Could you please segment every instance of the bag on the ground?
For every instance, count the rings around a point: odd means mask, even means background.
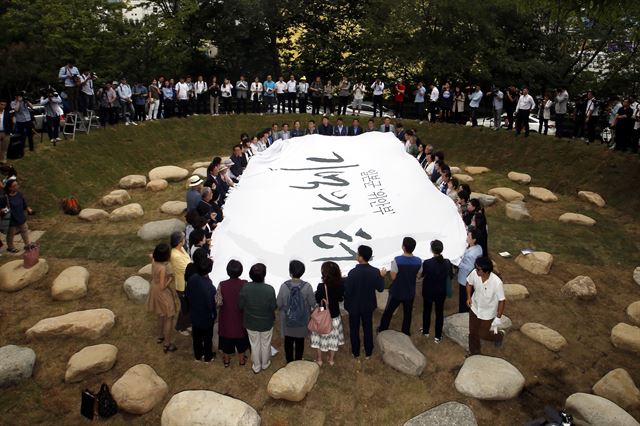
[[[116,401],[112,396],[108,386],[103,383],[97,396],[98,413],[100,417],[105,418],[110,417],[114,415],[118,412],[118,406]]]
[[[36,243],[32,243],[24,246],[23,261],[23,266],[25,269],[29,269],[37,264],[39,260],[39,247]]]
[[[77,215],[80,213],[81,209],[79,204],[76,198],[74,197],[71,197],[63,199],[62,204],[62,208],[64,213],[70,215]]]
[[[97,414],[97,397],[91,392],[86,388],[81,394],[81,404],[80,411],[81,415],[85,417],[90,420],[93,420]]]
[[[286,319],[285,323],[287,327],[295,328],[296,327],[303,327],[307,325],[308,317],[308,312],[305,308],[305,305],[301,290],[304,284],[297,286],[293,286],[289,283],[287,283],[287,287],[289,290],[289,295],[285,311]]]
[[[329,334],[332,330],[332,320],[328,305],[327,288],[325,284],[325,296],[326,298],[321,301],[321,305],[324,304],[324,306],[317,306],[312,313],[310,319],[308,323],[308,330],[315,333],[323,335]]]

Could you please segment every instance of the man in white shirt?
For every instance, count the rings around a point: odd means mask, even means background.
[[[557,92],[555,104],[554,110],[555,108],[556,137],[560,138],[564,136],[564,122],[567,111],[567,106],[569,98],[568,92],[563,88],[559,88]]]
[[[587,144],[594,142],[595,138],[595,128],[597,124],[599,115],[598,102],[593,93],[590,89],[587,93],[587,102],[585,110],[585,119],[587,130]]]
[[[380,116],[383,117],[383,96],[385,84],[378,78],[371,86],[373,93],[373,116],[375,119],[377,109],[379,109]]]
[[[93,85],[96,78],[95,74],[88,70],[84,70],[80,76],[80,90],[79,107],[79,111],[83,114],[87,114],[87,110],[94,110],[94,89]]]
[[[294,75],[290,75],[290,80],[286,83],[287,99],[287,106],[289,114],[295,113],[296,105],[297,87],[297,83],[295,79]]]
[[[423,82],[419,82],[414,93],[415,97],[414,96],[414,101],[416,112],[416,116],[420,123],[421,124],[424,118],[424,112],[425,110],[424,105],[426,90],[424,86]]]
[[[58,76],[61,82],[64,84],[65,90],[69,104],[70,112],[74,112],[78,111],[79,79],[80,74],[78,69],[75,65],[75,60],[69,59],[66,65],[60,68]]]
[[[204,80],[202,75],[200,75],[194,85],[196,101],[196,114],[201,114],[206,113],[206,105],[208,86]]]
[[[529,92],[527,87],[524,87],[516,105],[516,136],[518,136],[521,132],[523,126],[525,130],[525,137],[529,137],[529,118],[530,112],[534,110],[535,106],[535,102]]]
[[[184,78],[180,78],[179,82],[175,86],[176,96],[178,103],[179,109],[179,113],[181,117],[187,117],[188,113],[189,93],[189,85],[186,83]]]
[[[466,288],[467,298],[467,304],[470,308],[469,317],[469,351],[471,355],[480,354],[480,339],[491,341],[499,348],[502,344],[505,332],[499,329],[502,324],[502,317],[505,307],[505,298],[503,284],[500,278],[493,273],[493,265],[489,257],[478,257],[475,262],[475,269],[468,275]]]
[[[135,112],[132,100],[132,91],[130,87],[127,82],[127,78],[122,78],[121,81],[116,90],[118,96],[121,109],[123,115],[125,119],[125,125],[134,124],[132,125],[137,125],[137,123],[131,121],[131,115],[135,115]]]
[[[364,85],[362,81],[360,81],[353,86],[353,93],[352,112],[357,116],[359,116],[361,111],[363,101],[366,90]]]
[[[437,116],[437,109],[439,97],[439,91],[437,87],[432,83],[430,86],[431,91],[430,93],[429,104],[430,122],[435,124]]]
[[[280,114],[281,112],[281,106],[282,108],[282,114],[286,113],[285,112],[285,103],[287,95],[287,84],[288,83],[284,82],[282,75],[275,85],[276,89],[277,107],[277,113]]]

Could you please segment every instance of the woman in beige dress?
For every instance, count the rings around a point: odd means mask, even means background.
[[[173,320],[176,314],[176,308],[174,295],[170,285],[172,278],[167,271],[167,267],[171,252],[170,246],[166,243],[162,243],[157,245],[153,253],[152,272],[152,281],[147,302],[148,311],[158,315],[161,336],[157,338],[157,343],[164,343],[164,353],[172,352],[178,349],[171,341]]]

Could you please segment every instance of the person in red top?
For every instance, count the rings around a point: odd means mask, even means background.
[[[239,364],[242,366],[246,364],[246,358],[245,353],[249,346],[248,336],[243,323],[243,313],[238,304],[240,291],[247,282],[239,278],[243,271],[243,266],[238,260],[230,260],[226,269],[230,279],[219,283],[218,292],[221,296],[221,300],[218,300],[219,307],[219,346],[223,353],[223,362],[226,369],[230,364],[230,357],[237,351],[239,355]]]
[[[396,118],[403,118],[403,109],[404,99],[406,88],[401,79],[399,79],[396,84],[394,89],[394,93],[395,111]]]

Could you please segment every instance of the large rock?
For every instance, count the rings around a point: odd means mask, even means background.
[[[184,232],[185,228],[185,223],[176,218],[150,222],[143,225],[137,233],[138,237],[142,238],[143,240],[148,241],[168,238],[173,232]]]
[[[519,284],[504,284],[503,287],[506,299],[510,301],[521,300],[529,297],[528,289],[524,286]]]
[[[616,404],[606,399],[596,395],[581,393],[575,393],[568,397],[565,403],[565,409],[572,414],[575,424],[579,426],[640,426],[640,424],[630,415]]]
[[[131,199],[131,198],[127,191],[123,189],[118,189],[120,190],[115,190],[105,196],[101,200],[101,204],[107,207],[118,205],[122,205]]]
[[[640,285],[640,266],[634,269],[633,276],[634,281],[639,285]]]
[[[640,301],[638,301],[631,303],[627,308],[626,313],[635,324],[640,325]]]
[[[120,410],[133,414],[144,414],[152,410],[166,395],[168,391],[168,385],[162,378],[157,375],[153,368],[145,364],[138,364],[127,370],[113,385],[111,389],[112,395],[118,404]]]
[[[267,388],[267,392],[273,399],[282,399],[297,402],[303,400],[307,394],[314,386],[317,380],[321,368],[315,362],[305,361],[295,361],[289,363],[283,368],[279,369],[270,379]]]
[[[197,168],[204,167],[204,168],[208,167],[211,163],[211,161],[198,161],[200,162],[196,162],[192,163],[191,168],[195,169]]]
[[[518,396],[525,384],[525,379],[518,369],[504,359],[480,355],[467,357],[455,380],[455,386],[458,391],[464,395],[482,400],[507,400]]]
[[[90,275],[88,270],[81,266],[71,266],[60,273],[53,283],[51,290],[52,299],[63,301],[73,300],[81,298],[85,296],[87,292],[87,288]]]
[[[557,352],[568,344],[565,338],[561,334],[556,331],[541,324],[535,323],[527,323],[521,326],[520,331],[532,340],[541,344],[551,351]]]
[[[597,293],[596,285],[590,277],[586,276],[578,276],[568,282],[561,288],[561,292],[564,296],[576,298],[581,299],[592,299],[596,297]]]
[[[174,166],[163,166],[152,169],[149,173],[149,179],[152,180],[163,179],[169,182],[177,182],[185,179],[189,174],[188,170],[180,167]]]
[[[493,188],[488,191],[488,194],[495,196],[506,202],[518,201],[522,201],[524,199],[524,195],[510,188],[504,187],[496,187],[498,188]]]
[[[525,255],[523,254],[516,257],[515,261],[520,267],[533,274],[540,275],[544,275],[549,274],[553,261],[553,256],[546,252],[540,252],[536,251]]]
[[[531,176],[527,174],[513,171],[509,172],[507,176],[511,181],[516,182],[522,184],[529,184],[531,181]]]
[[[393,368],[403,373],[413,376],[420,376],[426,365],[426,358],[413,344],[409,336],[397,331],[391,330],[385,330],[377,334],[377,342],[381,352],[384,362]]]
[[[495,204],[496,200],[497,200],[496,196],[494,196],[482,193],[472,192],[470,195],[470,199],[478,199],[482,205],[482,206],[487,207],[492,205]]]
[[[422,413],[404,423],[404,426],[477,426],[477,422],[472,410],[468,406],[455,401],[451,401],[440,405]]]
[[[109,219],[113,222],[119,222],[133,220],[138,218],[144,216],[144,212],[142,206],[137,203],[133,203],[118,208],[112,211]]]
[[[161,426],[188,426],[192,425],[213,426],[258,426],[262,423],[259,414],[251,406],[240,400],[208,390],[189,390],[175,394],[166,405],[162,413]]]
[[[162,191],[168,188],[168,182],[164,179],[156,179],[149,181],[146,185],[146,189],[150,191],[155,192]]]
[[[204,179],[207,177],[207,167],[199,167],[194,170],[192,174],[200,177]]]
[[[167,214],[176,215],[181,215],[185,213],[187,207],[187,203],[183,201],[168,201],[164,203],[160,206],[160,211]]]
[[[129,175],[120,179],[119,183],[119,187],[123,189],[142,188],[146,187],[147,180],[145,176],[141,175]]]
[[[36,358],[35,352],[31,348],[12,345],[8,345],[0,348],[0,388],[11,386],[16,384],[31,377]]]
[[[587,226],[592,226],[596,224],[595,220],[585,215],[574,213],[568,212],[570,213],[565,213],[559,216],[558,220],[563,223],[569,224],[573,224]]]
[[[640,327],[638,327],[623,323],[619,323],[612,329],[611,336],[612,344],[617,348],[637,353],[640,353]]]
[[[640,407],[640,391],[636,386],[632,378],[626,370],[622,368],[618,368],[609,372],[596,383],[592,388],[594,393],[615,403],[624,409],[629,410]]]
[[[506,204],[505,207],[505,212],[506,216],[512,219],[516,220],[531,219],[531,216],[527,208],[525,203],[521,201],[514,201]]]
[[[453,314],[444,318],[443,331],[446,336],[467,350],[469,349],[468,343],[469,329],[469,313],[456,313],[458,314]],[[505,315],[502,316],[502,324],[499,329],[506,330],[512,327],[512,321]]]
[[[152,275],[152,264],[150,263],[143,267],[138,270],[138,275]],[[166,271],[169,275],[173,275],[173,271],[170,263],[167,263],[166,267]]]
[[[40,280],[48,273],[48,263],[44,258],[40,258],[37,264],[30,268],[26,269],[23,266],[24,263],[22,259],[18,260],[10,261],[1,266],[0,267],[0,290],[8,292],[14,292],[22,289],[30,284]]]
[[[473,175],[485,173],[490,171],[490,169],[486,167],[482,166],[469,166],[465,168],[466,172]]]
[[[599,207],[604,207],[606,204],[605,200],[604,200],[600,194],[594,192],[588,191],[579,191],[578,194],[579,199],[593,204]]]
[[[450,171],[452,174],[452,175],[461,173],[462,170],[459,167],[455,166],[450,166]]]
[[[150,283],[142,277],[138,276],[132,276],[125,281],[123,286],[128,298],[136,303],[140,304],[145,303],[148,297],[149,292],[150,288]]]
[[[102,220],[109,217],[109,213],[102,209],[86,208],[81,210],[78,216],[80,219],[91,222]]]
[[[529,187],[529,196],[543,202],[554,202],[558,201],[558,197],[551,191],[545,188],[541,187]]]
[[[85,347],[70,357],[67,364],[67,369],[65,375],[65,383],[71,383],[79,382],[93,376],[110,370],[116,362],[118,351],[116,346],[109,344],[99,344]]]
[[[460,182],[458,183],[470,183],[474,181],[474,179],[472,176],[465,174],[457,173],[452,176],[455,178]]]
[[[72,312],[64,315],[48,318],[41,320],[32,327],[26,331],[27,338],[31,339],[45,337],[72,336],[92,339],[96,339],[102,336],[112,328],[115,322],[115,315],[111,310],[101,308]]]

